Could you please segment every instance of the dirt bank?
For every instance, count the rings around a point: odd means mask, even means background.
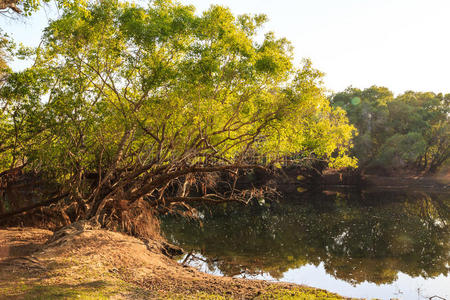
[[[159,298],[182,299],[278,299],[345,299],[334,294],[321,290],[290,284],[283,284],[208,275],[190,267],[184,267],[164,254],[164,245],[157,241],[145,242],[123,234],[94,228],[87,223],[77,223],[55,233],[45,230],[29,228],[20,228],[0,229],[0,299],[148,299]]]

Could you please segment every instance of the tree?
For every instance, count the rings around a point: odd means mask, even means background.
[[[294,154],[301,159],[310,158],[327,160],[334,167],[355,165],[355,160],[347,155],[354,126],[349,125],[343,110],[331,108],[320,86],[321,73],[313,68],[308,60],[299,70],[292,65],[292,48],[286,39],[276,39],[270,32],[260,44],[254,40],[257,32],[266,16],[233,16],[225,7],[213,6],[199,17],[194,14],[194,8],[169,1],[154,1],[148,9],[112,1],[104,1],[88,7],[74,6],[67,8],[61,18],[51,23],[46,30],[41,48],[35,49],[36,61],[33,67],[10,76],[6,87],[2,88],[2,100],[13,104],[8,106],[10,116],[19,113],[23,116],[21,130],[33,138],[21,137],[20,160],[27,163],[26,168],[59,183],[63,192],[69,192],[63,211],[75,211],[72,218],[95,218],[106,226],[125,229],[137,235],[140,227],[133,225],[143,211],[185,210],[191,201],[247,201],[262,194],[260,189],[236,189],[237,178],[247,169],[275,165],[282,156]]]
[[[0,12],[3,13],[8,12],[12,12],[19,15],[28,16],[40,9],[42,6],[51,2],[50,0],[0,0]],[[57,6],[61,8],[66,7],[77,4],[82,5],[86,5],[86,1],[81,0],[57,0],[55,2]]]
[[[342,107],[347,113],[350,122],[356,126],[358,130],[358,134],[354,140],[355,146],[353,150],[354,155],[359,159],[361,167],[365,167],[373,161],[383,143],[386,136],[386,122],[388,115],[388,111],[387,104],[393,100],[393,94],[387,88],[381,87],[374,86],[362,91],[355,88],[349,88],[343,92],[334,95],[331,100],[334,107]]]
[[[17,13],[22,13],[22,10],[19,8],[20,4],[19,4],[20,2],[16,0],[1,0],[0,3],[0,10],[4,11],[7,10],[11,10]]]
[[[363,168],[368,169],[375,167],[381,167],[385,169],[405,169],[433,173],[450,158],[450,132],[448,119],[449,113],[449,95],[430,93],[422,93],[409,91],[394,98],[391,92],[386,88],[374,86],[363,91],[356,89],[350,88],[333,96],[331,100],[334,105],[345,109],[351,122],[357,127],[359,134],[355,139],[354,155],[358,158]]]
[[[449,119],[450,107],[449,103],[450,95],[446,95],[431,93],[427,93],[413,92],[409,91],[397,97],[395,103],[392,103],[390,108],[391,116],[391,120],[397,132],[404,134],[407,132],[415,132],[420,135],[419,139],[423,139],[423,146],[415,152],[415,157],[411,157],[410,161],[418,170],[433,173],[449,159],[450,155],[450,130]]]

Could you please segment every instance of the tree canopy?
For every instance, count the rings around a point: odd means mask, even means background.
[[[350,122],[357,127],[359,134],[354,140],[355,146],[353,152],[360,162],[361,167],[366,168],[380,167],[388,169],[398,169],[403,168],[433,173],[450,158],[450,127],[449,123],[450,103],[450,95],[437,94],[429,92],[417,92],[409,91],[396,97],[387,88],[373,86],[364,90],[350,88],[340,93],[335,94],[331,99],[333,106],[340,107],[346,110]]]
[[[2,111],[0,161],[3,169],[23,165],[29,170],[60,184],[61,190],[70,193],[65,203],[76,210],[76,216],[107,218],[113,224],[125,216],[120,212],[136,205],[170,209],[184,205],[189,201],[221,201],[249,199],[259,194],[253,189],[238,190],[235,185],[239,171],[260,166],[276,166],[283,156],[295,157],[298,162],[307,159],[324,160],[332,167],[355,166],[357,161],[348,154],[354,127],[348,123],[344,110],[331,107],[321,86],[322,73],[314,69],[307,59],[299,69],[293,65],[291,44],[286,40],[268,32],[260,43],[256,37],[266,17],[262,15],[233,16],[229,10],[220,6],[214,6],[197,16],[193,7],[161,0],[151,2],[148,8],[115,1],[105,1],[87,6],[73,5],[66,7],[61,17],[48,25],[40,47],[29,53],[35,57],[35,65],[23,71],[9,74],[1,90]],[[224,174],[231,177],[219,184]]]
[[[0,13],[5,13],[12,12],[12,13],[24,16],[29,16],[38,10],[46,4],[50,3],[52,0],[0,0]],[[74,5],[87,5],[88,1],[80,0],[57,0],[53,2],[60,8],[68,7]]]

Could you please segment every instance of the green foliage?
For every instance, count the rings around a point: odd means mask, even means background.
[[[4,77],[8,72],[9,68],[7,64],[7,59],[8,61],[9,57],[8,53],[12,45],[11,44],[7,35],[5,34],[0,30],[0,80],[3,81]]]
[[[29,168],[71,185],[80,193],[91,194],[83,174],[92,173],[121,178],[118,172],[126,170],[142,170],[136,176],[167,166],[229,165],[244,164],[251,155],[261,162],[272,163],[282,156],[295,154],[302,158],[313,157],[326,160],[334,167],[355,166],[357,161],[347,155],[354,127],[349,124],[342,109],[332,109],[320,86],[321,73],[314,69],[307,60],[299,71],[292,65],[292,48],[286,39],[278,39],[270,32],[260,44],[253,39],[266,16],[233,16],[228,9],[214,5],[200,16],[195,15],[193,7],[169,1],[153,1],[148,9],[116,1],[104,1],[93,5],[66,5],[62,16],[47,27],[41,47],[35,51],[36,63],[29,69],[11,75],[1,92],[2,102],[7,103],[3,134],[14,154],[4,166],[18,161],[27,162]]]
[[[25,16],[29,16],[39,10],[43,6],[51,2],[50,0],[0,0],[0,11],[13,11],[18,14]],[[57,0],[53,2],[57,5],[57,7],[62,9],[75,6],[84,7],[87,5],[88,1],[86,0]]]
[[[353,152],[363,167],[383,167],[387,169],[398,168],[411,168],[416,170],[433,172],[447,161],[450,155],[450,129],[448,119],[450,108],[449,103],[450,95],[414,92],[410,91],[396,97],[386,88],[374,86],[362,91],[354,88],[350,88],[343,92],[337,94],[332,97],[333,106],[342,107],[347,113],[350,122],[357,127],[359,134],[354,140],[355,146]]]
[[[333,293],[331,293],[324,290],[310,288],[306,287],[289,288],[271,287],[261,295],[255,298],[258,299],[281,299],[285,300],[290,299],[306,300],[327,299],[331,300],[348,299]]]
[[[346,299],[334,293],[328,292],[324,290],[306,287],[292,287],[286,288],[275,284],[262,291],[262,293],[254,298],[255,300],[262,299],[297,299],[306,300],[327,299],[331,300]],[[225,295],[210,294],[203,292],[199,292],[193,295],[179,294],[175,294],[161,295],[160,298],[163,299],[177,300],[186,299],[197,299],[206,300],[210,299],[217,300],[236,299],[236,297]]]
[[[426,146],[426,142],[421,134],[417,132],[409,132],[404,135],[400,134],[396,134],[388,138],[385,142],[381,148],[377,158],[380,163],[386,165],[392,165],[392,167],[397,168],[402,167],[402,162],[408,162],[415,161],[420,154],[425,152]]]

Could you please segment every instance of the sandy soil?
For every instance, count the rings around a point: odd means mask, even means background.
[[[157,241],[145,242],[123,234],[94,228],[87,223],[76,223],[55,233],[46,230],[30,228],[10,228],[0,231],[0,299],[70,299],[74,298],[99,299],[109,299],[194,298],[216,299],[223,298],[247,299],[260,298],[264,299],[285,298],[279,291],[287,291],[293,298],[304,293],[313,295],[304,299],[343,299],[336,295],[320,290],[289,284],[280,284],[261,281],[212,276],[198,271],[193,268],[183,266],[164,254],[164,243]]]

